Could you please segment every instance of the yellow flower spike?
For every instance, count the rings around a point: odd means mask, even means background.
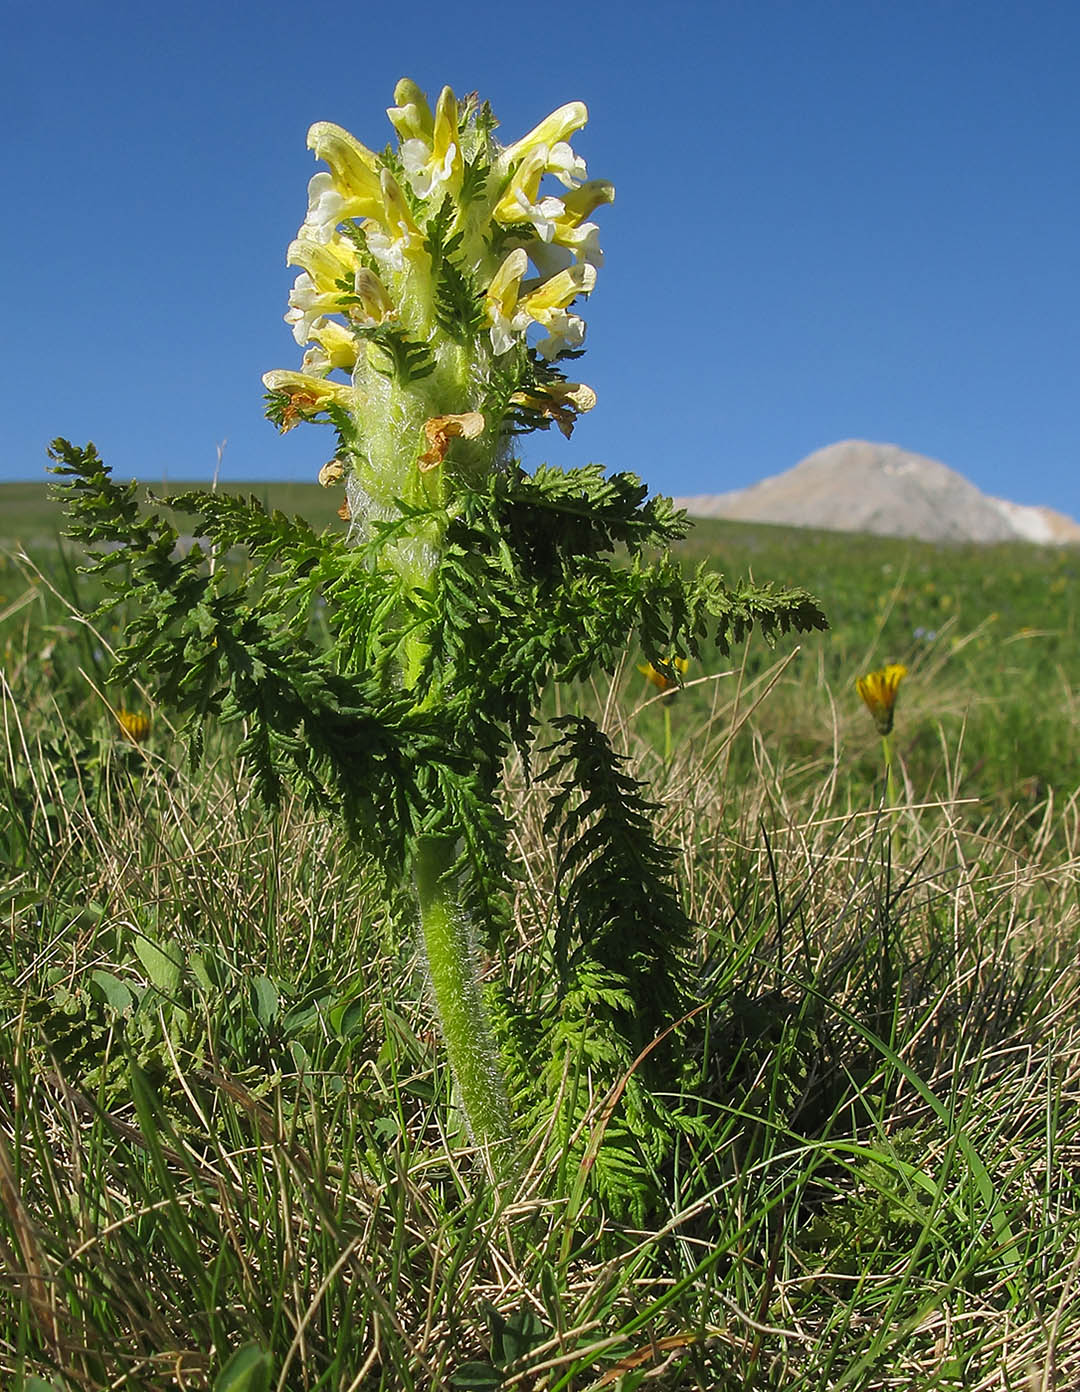
[[[567,137],[586,125],[589,111],[583,102],[577,101],[565,104],[547,117],[522,138],[504,149],[502,159],[505,167],[512,168],[533,149],[539,146],[552,146],[565,141]]]
[[[857,691],[873,717],[878,732],[883,736],[889,735],[893,728],[895,708],[900,681],[907,675],[907,668],[901,664],[891,664],[860,677],[856,681]]]
[[[307,145],[323,164],[307,185],[306,214],[287,256],[298,269],[285,316],[303,356],[299,372],[267,375],[269,417],[284,431],[305,419],[329,420],[339,433],[339,453],[362,530],[419,498],[450,507],[454,487],[501,465],[516,431],[553,425],[567,435],[596,398],[581,383],[561,387],[535,362],[537,354],[551,363],[584,342],[585,320],[572,301],[591,292],[602,257],[590,211],[614,197],[610,183],[587,180],[585,163],[568,143],[589,118],[583,102],[566,103],[505,150],[493,137],[494,120],[475,94],[459,99],[448,85],[430,100],[415,81],[402,78],[387,112],[399,149],[382,157],[339,125],[321,120],[310,127]],[[427,576],[435,550],[401,547],[387,562],[413,578]],[[456,297],[479,301],[479,323],[463,312],[458,331],[445,318]],[[491,170],[462,197],[466,159]],[[485,420],[477,436],[447,428],[455,415]],[[562,184],[557,198],[544,185]]]
[[[125,709],[121,709],[116,712],[116,717],[125,737],[132,743],[142,743],[148,738],[151,728],[151,717],[144,712],[132,712]]]

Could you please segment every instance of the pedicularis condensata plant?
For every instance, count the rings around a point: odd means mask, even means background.
[[[267,372],[268,414],[284,431],[305,420],[328,424],[336,443],[319,481],[345,489],[344,527],[318,535],[304,522],[219,493],[190,493],[167,501],[196,518],[200,544],[180,555],[172,526],[137,509],[134,484],[116,485],[93,449],[53,443],[75,538],[108,546],[96,565],[136,607],[116,675],[154,683],[158,698],[188,715],[197,753],[206,717],[243,721],[243,745],[265,799],[276,803],[287,779],[338,817],[360,851],[381,868],[388,905],[418,921],[431,992],[469,1134],[503,1168],[517,1117],[527,1118],[572,1066],[617,1074],[688,1006],[687,924],[671,884],[671,855],[653,836],[650,805],[594,721],[578,714],[551,722],[543,774],[552,789],[546,828],[559,857],[548,942],[552,988],[526,1008],[481,990],[477,946],[495,946],[507,927],[508,829],[500,792],[505,759],[515,747],[531,769],[544,690],[616,668],[631,645],[674,684],[686,658],[741,640],[754,624],[769,634],[825,624],[806,592],[728,583],[711,571],[685,577],[666,549],[686,532],[686,518],[627,472],[606,476],[599,466],[525,473],[513,455],[515,435],[556,425],[566,437],[596,396],[567,371],[585,340],[579,302],[593,291],[602,259],[593,214],[615,198],[611,184],[592,179],[567,140],[587,122],[584,104],[569,102],[515,143],[500,146],[489,107],[443,89],[433,112],[416,84],[402,79],[388,113],[399,143],[378,156],[338,126],[317,122],[307,143],[328,169],[311,178],[307,213],[287,257],[298,270],[285,317],[304,353],[299,369]],[[239,545],[254,559],[249,579],[206,561]],[[329,636],[310,621],[316,600],[325,602]]]

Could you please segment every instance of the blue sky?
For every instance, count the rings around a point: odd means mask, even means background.
[[[6,404],[0,479],[39,478],[48,439],[94,440],[121,477],[209,478],[224,439],[223,478],[313,478],[331,447],[330,432],[307,426],[281,438],[262,417],[262,372],[298,364],[299,352],[281,318],[292,277],[283,254],[305,212],[307,180],[316,168],[304,140],[312,120],[332,119],[378,149],[393,134],[384,114],[397,78],[408,73],[434,95],[445,82],[490,99],[508,142],[567,99],[586,100],[591,123],[573,142],[594,176],[615,181],[617,204],[599,211],[607,260],[586,310],[589,350],[578,371],[600,398],[568,444],[553,432],[529,442],[526,462],[603,463],[640,472],[656,491],[683,494],[742,487],[837,439],[860,435],[939,457],[991,493],[1080,514],[1080,280],[1076,271],[1080,214],[1080,4],[989,0],[742,0],[565,6],[426,3],[369,6],[197,3],[188,8],[62,1],[7,10],[1,163],[8,327],[1,350]]]

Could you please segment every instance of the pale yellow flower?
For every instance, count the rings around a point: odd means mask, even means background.
[[[584,219],[601,204],[614,202],[615,190],[611,183],[601,180],[589,181],[561,196],[547,195],[540,198],[540,180],[545,173],[552,172],[544,150],[529,155],[515,173],[494,210],[495,219],[504,225],[531,224],[540,242],[569,248],[577,253],[588,251],[588,257],[579,254],[579,259],[589,259],[593,265],[602,263],[602,254],[597,243],[598,227]]]
[[[322,318],[313,323],[309,332],[309,338],[316,346],[308,350],[304,357],[302,370],[306,374],[321,376],[335,368],[350,372],[355,366],[358,354],[357,340],[349,329],[333,320]]]
[[[415,84],[404,78],[395,89],[395,99],[406,99],[402,106],[388,109],[388,114],[400,137],[402,163],[414,193],[425,199],[431,199],[445,190],[456,196],[461,185],[463,164],[458,138],[460,114],[458,104],[451,87],[443,87],[433,117],[422,92]]]
[[[303,419],[310,419],[334,404],[347,410],[355,407],[356,393],[353,386],[304,373],[279,369],[264,373],[262,380],[268,392],[288,398],[280,419],[280,430],[285,434]]]
[[[491,326],[490,333],[493,351],[499,356],[512,347],[528,319],[517,311],[520,283],[528,268],[528,256],[522,248],[517,248],[504,259],[489,284],[485,297],[485,307]]]
[[[530,152],[539,147],[551,147],[564,143],[568,136],[584,127],[588,119],[588,111],[584,102],[574,101],[561,106],[520,139],[504,149],[501,159],[505,167],[512,168]]]
[[[380,182],[381,162],[376,155],[341,127],[329,122],[316,122],[309,129],[307,143],[316,156],[330,167],[334,190],[350,208],[342,214],[335,220],[339,222],[348,217],[381,217],[384,203]],[[315,175],[312,183],[319,179],[316,189],[319,194],[327,189],[327,175]]]
[[[579,316],[567,313],[567,307],[578,295],[590,293],[595,286],[597,273],[594,265],[578,264],[552,276],[520,299],[517,310],[548,330],[548,337],[537,344],[537,350],[549,361],[565,348],[578,348],[584,340],[585,324]]]
[[[615,189],[613,184],[604,180],[591,180],[561,196],[564,212],[563,221],[569,226],[576,226],[603,204],[612,204],[615,200]]]
[[[497,221],[506,225],[524,221],[533,221],[540,215],[536,208],[540,182],[547,169],[547,147],[539,147],[529,152],[515,171],[493,213]]]
[[[593,180],[557,199],[542,199],[540,207],[551,215],[550,245],[571,252],[577,260],[596,266],[603,265],[603,252],[599,245],[599,228],[596,223],[584,220],[602,204],[615,202],[615,187],[607,181]],[[534,255],[533,260],[542,274],[548,273],[542,258]]]
[[[411,79],[402,77],[396,85],[394,91],[395,106],[387,108],[387,115],[395,129],[402,145],[410,139],[420,139],[430,143],[432,136],[434,121],[426,96],[420,87]]]
[[[372,217],[364,225],[364,233],[369,249],[385,269],[400,272],[405,269],[406,257],[426,258],[425,240],[417,225],[401,187],[388,169],[383,168],[380,173],[380,186],[383,202],[381,217]]]
[[[521,296],[521,280],[527,269],[528,256],[523,248],[516,248],[505,259],[489,285],[485,302],[491,326],[491,342],[496,355],[508,351],[532,321],[548,329],[549,336],[537,345],[539,352],[550,361],[564,348],[577,348],[584,339],[585,326],[580,317],[566,313],[567,307],[578,295],[591,293],[596,281],[596,268],[586,264],[572,266],[557,273]]]
[[[382,282],[369,268],[361,267],[356,273],[354,280],[354,291],[359,303],[348,305],[346,311],[350,318],[365,326],[374,326],[396,317],[396,310],[390,296]]]
[[[339,311],[341,297],[340,292],[323,293],[319,291],[307,272],[301,272],[295,281],[288,298],[289,308],[284,316],[285,322],[291,325],[295,341],[302,346],[309,341],[311,325],[322,317]]]

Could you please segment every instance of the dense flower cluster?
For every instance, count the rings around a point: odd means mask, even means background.
[[[596,396],[582,383],[568,382],[557,365],[562,355],[581,348],[586,328],[574,302],[592,291],[602,256],[592,212],[615,196],[612,184],[586,178],[586,167],[567,141],[588,120],[585,104],[573,101],[553,113],[521,139],[503,149],[493,138],[494,121],[487,107],[444,88],[433,111],[415,82],[402,78],[388,113],[399,143],[378,156],[339,126],[320,121],[309,130],[308,145],[329,168],[309,181],[307,214],[286,258],[298,271],[285,318],[305,353],[299,370],[266,373],[270,415],[285,431],[301,420],[328,420],[338,429],[338,456],[322,471],[328,481],[346,480],[354,518],[391,515],[398,500],[426,505],[446,499],[446,477],[491,469],[513,433],[554,424],[568,435],[578,414],[592,407]]]

